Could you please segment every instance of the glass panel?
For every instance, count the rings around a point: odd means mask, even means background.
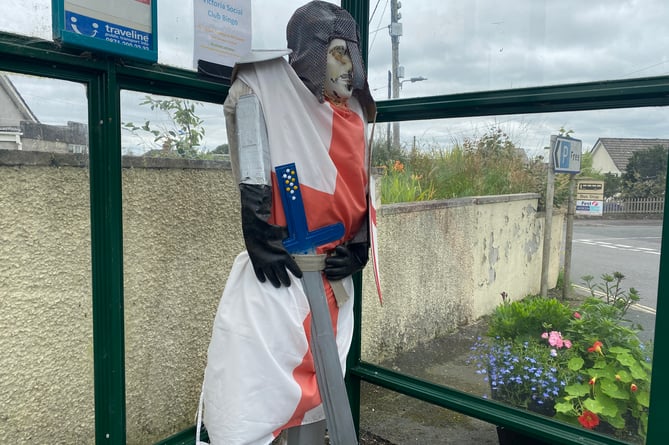
[[[193,61],[194,29],[193,0],[184,1],[161,1],[158,11],[158,51],[159,63],[190,70],[194,69]],[[280,8],[271,0],[253,0],[252,5],[252,24],[254,31],[251,45],[255,49],[281,49],[286,47],[285,31],[287,22],[294,11],[306,2],[302,0],[290,0],[281,2]],[[52,40],[52,15],[51,0],[8,0],[10,5],[3,5],[6,9],[14,12],[0,17],[0,31],[36,37],[47,40]],[[340,4],[339,0],[330,3]]]
[[[192,0],[180,2],[162,2],[158,9],[159,49],[159,63],[170,65],[186,69],[193,69],[193,29],[194,23],[193,4]],[[252,42],[252,49],[281,49],[286,48],[286,26],[290,17],[296,9],[307,2],[300,0],[290,0],[281,2],[277,8],[277,2],[270,0],[253,0],[252,5],[252,25],[253,29]],[[330,3],[340,4],[339,0]]]
[[[191,128],[206,135],[197,150],[182,158],[174,148],[149,152],[136,141],[131,133],[123,131],[123,170],[122,174],[124,245],[124,287],[125,309],[127,436],[128,445],[154,443],[193,425],[194,413],[197,407],[213,317],[234,256],[243,249],[238,222],[238,197],[225,152],[227,145],[222,105],[189,103],[194,106],[194,116],[203,121]],[[149,126],[160,132],[179,124],[169,119],[153,116],[148,106],[138,104],[147,96],[143,93],[122,91],[122,122],[149,122]],[[186,103],[173,97],[149,96],[152,100],[174,105]],[[153,135],[144,137],[153,144]]]
[[[375,165],[381,165],[378,190],[383,203],[378,212],[379,248],[384,304],[379,307],[370,270],[364,272],[363,359],[404,373],[525,408],[551,406],[554,418],[592,428],[590,411],[598,416],[596,430],[634,442],[644,441],[637,431],[645,431],[651,350],[654,332],[668,140],[664,137],[663,122],[669,117],[667,108],[630,109],[406,122],[399,124],[401,146],[388,145],[386,123],[375,132]],[[548,295],[558,299],[526,299],[540,294],[545,231],[546,155],[543,149],[560,130],[582,141],[581,174],[577,176],[576,215],[571,243],[566,245],[566,213],[570,174],[557,174],[554,183],[555,197],[546,270]],[[571,254],[567,299],[562,301],[567,253]],[[593,392],[604,405],[597,405],[588,397]],[[578,393],[581,406],[567,399]]]
[[[486,444],[498,443],[495,426],[474,418],[393,392],[371,384],[363,382],[361,390],[360,419],[360,445],[406,445],[419,443],[432,444],[452,443],[471,444],[475,443]],[[508,443],[522,443],[517,441]]]
[[[227,159],[227,139],[222,105],[201,102],[178,98],[127,91],[121,92],[122,115],[122,154],[132,156],[178,158],[187,159]]]
[[[370,2],[370,38],[369,42],[370,88],[377,90],[376,99],[387,98],[388,71],[395,72],[392,97],[412,97],[612,79],[664,75],[669,72],[669,35],[664,31],[669,5],[661,0],[649,1],[636,5],[627,2],[614,4],[602,0],[584,3],[574,0],[556,2],[527,0],[516,0],[502,5],[493,0],[433,2],[391,0],[387,2]],[[400,5],[401,18],[391,27],[393,5]],[[399,35],[394,51],[390,30]],[[398,57],[394,69],[392,59],[393,52]],[[417,78],[428,78],[420,83],[412,82]]]
[[[51,0],[3,0],[3,10],[10,13],[5,13],[0,16],[0,31],[23,35],[48,40],[52,40],[52,17]]]
[[[86,87],[75,83],[0,72],[0,234],[0,355],[2,359],[0,370],[0,443],[94,443],[94,407],[91,272],[91,248],[89,196],[87,106]]]

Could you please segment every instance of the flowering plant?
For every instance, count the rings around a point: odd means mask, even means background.
[[[642,442],[647,428],[651,367],[649,346],[641,343],[636,331],[620,320],[618,309],[597,299],[587,299],[575,310],[556,300],[537,297],[531,297],[514,303],[505,302],[496,309],[490,320],[488,335],[477,340],[472,348],[472,358],[477,371],[489,385],[491,397],[498,401],[536,412],[633,442]]]
[[[567,367],[573,376],[555,406],[557,417],[562,420],[573,422],[577,421],[582,427],[607,432],[625,440],[634,441],[644,440],[646,434],[648,417],[651,369],[651,354],[650,347],[640,342],[636,331],[621,323],[612,323],[613,317],[617,317],[619,310],[596,299],[588,299],[583,303],[579,317],[571,323],[570,330],[580,341],[574,347],[575,354],[568,360]]]
[[[545,340],[551,338],[555,340],[554,346],[547,342],[519,341],[497,337],[491,342],[479,338],[472,349],[478,353],[474,355],[478,374],[484,375],[484,380],[488,382],[491,388],[492,398],[519,407],[550,415],[554,414],[553,408],[556,398],[562,393],[566,383],[559,370],[565,363],[565,356],[560,349],[567,348],[559,332],[546,333]],[[559,341],[562,346],[558,346]]]

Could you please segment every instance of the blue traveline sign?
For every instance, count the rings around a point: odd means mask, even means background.
[[[577,139],[561,136],[551,136],[551,154],[553,161],[554,171],[557,173],[568,173],[575,174],[580,172],[581,168],[582,141]]]
[[[52,0],[54,39],[69,45],[86,48],[95,51],[153,62],[157,61],[157,0]]]

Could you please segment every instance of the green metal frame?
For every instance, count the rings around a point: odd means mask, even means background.
[[[124,89],[222,103],[227,93],[226,86],[203,79],[193,72],[153,64],[102,57],[98,58],[61,48],[52,43],[0,32],[0,70],[50,77],[82,83],[87,87],[90,148],[90,193],[95,399],[95,438],[97,444],[125,445],[126,439],[124,325],[123,302],[123,268],[120,129],[120,91]],[[669,106],[669,76],[494,91],[386,101],[378,102],[378,122],[493,115],[657,106]],[[558,443],[573,444],[623,444],[614,439],[570,426],[442,386],[391,371],[361,360],[362,298],[360,275],[356,279],[355,331],[348,363],[347,385],[355,418],[360,419],[360,382],[365,381],[455,411]],[[661,341],[655,345],[649,426],[647,444],[662,444],[669,435],[669,423],[664,420],[669,410],[669,342]],[[658,319],[669,314],[669,235],[669,206],[665,206],[657,308]],[[367,48],[369,2],[364,0],[342,0],[341,4],[350,11],[361,26],[362,48]],[[194,444],[194,429],[188,429],[159,442],[166,445]],[[657,339],[669,338],[669,324],[657,323],[655,333]]]

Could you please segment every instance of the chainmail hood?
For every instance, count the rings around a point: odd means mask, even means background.
[[[334,4],[323,1],[312,1],[297,9],[289,21],[287,27],[287,43],[292,52],[289,57],[290,64],[303,82],[322,104],[324,100],[323,91],[325,79],[325,68],[327,61],[327,48],[332,39],[339,38],[348,42],[348,48],[353,67],[353,94],[368,111],[369,117],[373,117],[372,111],[375,107],[367,82],[365,69],[359,47],[359,33],[357,24],[348,11]]]

